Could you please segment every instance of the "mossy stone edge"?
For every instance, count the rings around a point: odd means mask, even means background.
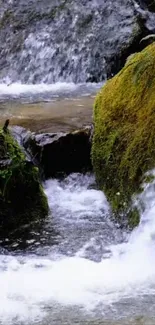
[[[141,52],[133,55],[127,62],[123,69],[114,77],[107,82],[98,94],[95,102],[94,113],[94,133],[92,149],[92,161],[97,181],[101,189],[105,192],[114,212],[118,216],[123,213],[127,212],[131,203],[131,198],[133,194],[138,193],[141,189],[141,185],[145,177],[145,173],[155,167],[155,43],[152,43]],[[132,219],[134,227],[138,223],[137,212],[135,212],[136,217],[130,218],[130,224],[132,227]]]
[[[48,204],[47,199],[44,193],[40,180],[38,168],[33,165],[30,161],[27,161],[24,153],[21,149],[16,141],[11,135],[9,131],[5,132],[1,127],[0,130],[0,234],[3,233],[13,231],[17,228],[24,225],[43,218],[48,214]]]

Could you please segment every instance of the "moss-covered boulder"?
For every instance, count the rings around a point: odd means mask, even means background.
[[[4,237],[10,233],[21,227],[29,224],[44,217],[48,214],[48,205],[46,196],[44,194],[43,189],[40,182],[38,170],[31,162],[27,160],[24,153],[20,148],[18,144],[11,135],[7,129],[0,128],[0,236]]]
[[[112,206],[113,211],[119,216],[124,212],[128,211],[131,201],[131,196],[139,191],[143,182],[145,177],[145,173],[155,167],[155,42],[147,47],[142,52],[137,53],[130,57],[122,70],[113,78],[106,83],[97,96],[94,111],[94,134],[92,150],[92,158],[94,169],[98,183],[105,192]],[[132,214],[130,210],[129,217],[129,223],[133,226],[138,223],[138,215],[135,210]]]

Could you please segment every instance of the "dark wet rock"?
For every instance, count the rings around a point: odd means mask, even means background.
[[[147,36],[141,39],[143,40],[139,41],[143,44],[144,44],[144,47],[146,47],[151,44],[155,41],[155,34],[151,34]]]
[[[43,191],[40,181],[39,175],[38,168],[34,166],[32,162],[26,158],[24,153],[21,149],[17,142],[12,136],[8,130],[4,132],[4,130],[0,127],[0,238],[6,237],[15,232],[16,230],[31,224],[31,225],[35,222],[44,218],[48,213],[48,206],[47,199]]]
[[[90,156],[91,144],[91,127],[86,127],[86,128],[69,133],[51,133],[43,134],[27,133],[27,136],[23,138],[23,144],[29,155],[31,155],[33,161],[39,165],[44,176],[46,179],[50,177],[60,176],[65,174],[69,174],[73,172],[85,172],[92,169]]]
[[[138,0],[138,2],[143,9],[149,9],[147,10],[151,11],[155,12],[155,1],[153,0]]]
[[[143,42],[140,40],[149,34],[149,30],[148,29],[145,25],[146,21],[146,17],[142,15],[138,12],[135,17],[136,24],[132,34],[131,35],[129,41],[126,45],[122,46],[120,50],[113,55],[113,57],[108,57],[106,58],[107,68],[107,78],[109,78],[119,72],[124,65],[128,56],[136,52],[139,52],[144,49],[147,45],[147,43]]]
[[[2,3],[0,11],[0,32],[1,46],[0,69],[0,80],[8,83],[19,81],[23,83],[41,83],[39,82],[51,83],[59,81],[76,82],[98,82],[115,73],[122,67],[127,56],[139,49],[139,40],[153,30],[146,26],[146,20],[149,21],[149,16],[145,17],[145,10],[138,10],[133,0],[119,0],[115,1],[103,0],[67,0],[47,1],[35,0],[13,0]],[[141,9],[142,4],[140,2],[139,7]]]

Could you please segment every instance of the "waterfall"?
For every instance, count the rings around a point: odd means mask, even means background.
[[[144,33],[140,31],[137,15],[147,16],[147,11],[141,10],[141,13],[135,9],[135,5],[133,1],[129,0],[106,1],[96,0],[87,1],[69,0],[58,0],[52,2],[48,0],[44,2],[40,0],[36,1],[10,0],[12,1],[2,2],[0,12],[0,31],[1,45],[0,68],[0,83],[13,83],[32,84],[64,82],[72,83],[99,82],[105,80],[107,76],[119,70],[127,56],[133,51],[130,47],[133,34],[138,33],[137,44]],[[137,48],[136,42],[133,45],[135,52]],[[119,56],[122,51],[122,58]]]

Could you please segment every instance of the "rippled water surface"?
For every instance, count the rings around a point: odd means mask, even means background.
[[[1,115],[0,124],[3,125],[6,119],[10,118],[10,125],[19,125],[27,128],[32,131],[41,132],[66,132],[74,130],[90,124],[92,123],[93,104],[96,93],[101,86],[101,84],[76,84],[58,83],[56,84],[48,85],[44,84],[32,85],[12,84],[8,85],[4,84],[0,85],[0,113]]]

